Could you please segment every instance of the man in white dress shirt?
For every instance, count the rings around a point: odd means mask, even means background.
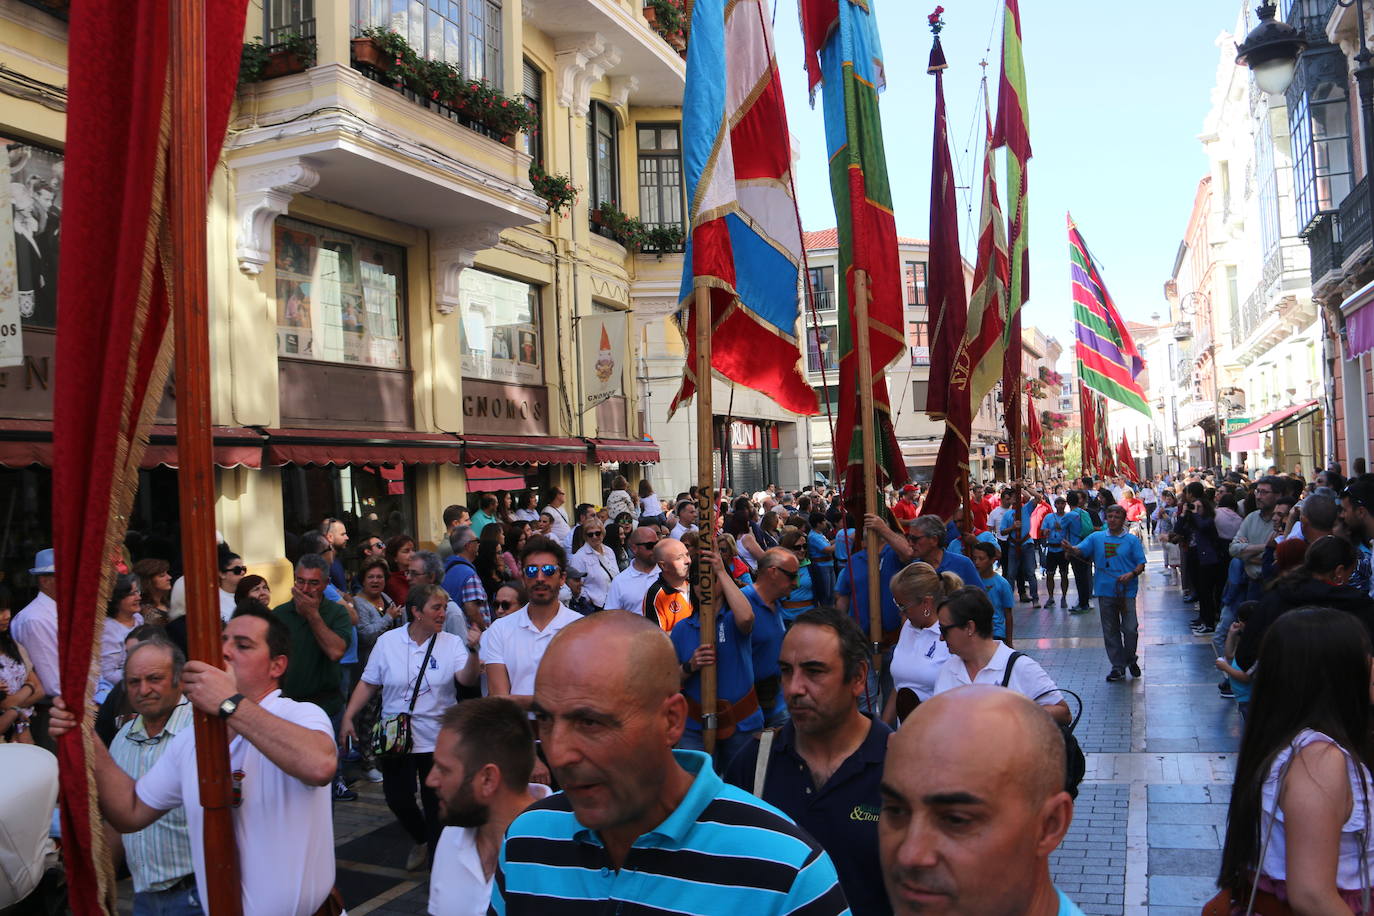
[[[11,635],[27,652],[46,694],[51,697],[60,695],[60,672],[57,648],[57,616],[54,553],[53,548],[46,548],[37,552],[30,574],[36,577],[39,594],[15,616],[11,625]]]
[[[486,916],[493,879],[504,835],[509,824],[532,803],[552,793],[549,787],[529,782],[535,758],[533,735],[527,717],[517,704],[505,698],[491,697],[464,701],[446,710],[434,753],[434,763],[425,782],[439,796],[440,816],[446,825],[436,848],[430,882],[428,911],[431,916]]]

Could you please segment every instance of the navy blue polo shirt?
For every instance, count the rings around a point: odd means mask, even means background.
[[[880,721],[872,719],[868,736],[855,752],[848,757],[822,787],[815,787],[809,768],[797,751],[795,726],[790,721],[776,734],[768,765],[762,799],[782,811],[819,842],[833,860],[841,887],[854,916],[876,916],[893,912],[884,885],[879,858],[878,819],[881,808],[880,785],[891,729]],[[728,783],[752,792],[759,747],[758,741],[751,741],[728,765],[723,776]]]
[[[736,625],[733,612],[726,606],[717,611],[716,656],[718,699],[733,703],[737,702],[753,690],[756,679],[753,666],[750,634],[742,633]],[[691,616],[680,621],[669,634],[675,648],[680,663],[686,662],[701,643],[701,627],[699,614],[695,611]],[[699,705],[701,699],[701,680],[699,671],[685,682],[682,692]],[[762,727],[764,721],[762,711],[756,710],[736,726],[742,732],[754,731]],[[698,732],[702,730],[702,721],[687,716],[686,729]]]

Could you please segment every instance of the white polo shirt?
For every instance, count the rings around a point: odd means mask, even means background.
[[[923,703],[932,696],[939,676],[946,662],[951,658],[947,644],[940,638],[938,626],[934,625],[923,629],[915,627],[908,621],[904,621],[900,630],[899,641],[893,652],[890,669],[895,689],[911,688]],[[1013,670],[1013,676],[1018,675],[1020,667],[1027,659],[1019,659]]]
[[[632,562],[626,569],[620,572],[612,582],[603,609],[619,609],[643,615],[644,610],[644,600],[646,592],[661,573],[656,563],[646,572],[640,572]]]
[[[484,633],[481,640],[480,657],[483,665],[500,664],[505,666],[509,678],[511,695],[532,695],[539,663],[551,639],[560,629],[583,617],[560,603],[558,612],[541,631],[529,620],[528,605],[496,621]]]
[[[331,891],[335,876],[334,843],[330,786],[311,786],[285,773],[243,737],[235,734],[229,745],[230,769],[233,776],[236,800],[232,815],[241,871],[243,916],[312,916]],[[167,751],[135,785],[140,801],[161,812],[185,805],[200,900],[208,900],[203,839],[204,810],[200,804],[193,728],[176,735]],[[286,699],[275,689],[259,702],[265,711],[294,724],[334,737],[329,718],[318,706]]]
[[[960,686],[975,684],[1000,686],[1002,681],[1008,659],[1015,650],[1000,642],[998,648],[987,665],[970,682],[963,660],[952,655],[943,667],[935,683],[934,694],[939,694]],[[1024,655],[1015,662],[1008,687],[1042,705],[1052,706],[1064,701],[1056,685],[1040,664],[1028,655]]]
[[[463,639],[448,632],[439,632],[424,672],[411,720],[414,753],[433,752],[444,711],[457,702],[456,677],[467,664],[469,652]],[[410,698],[426,654],[429,637],[417,643],[410,637],[408,625],[385,632],[376,640],[361,678],[365,682],[381,688],[381,714],[396,715],[409,711]]]
[[[675,539],[681,539],[688,531],[699,531],[698,526],[695,524],[688,526],[684,526],[680,521],[671,530],[669,537]]]
[[[485,876],[476,844],[478,828],[446,827],[441,833],[435,849],[430,881],[428,912],[431,916],[486,916],[490,900],[492,880]],[[552,790],[546,785],[528,784],[528,791],[537,800],[552,795]]]
[[[620,573],[614,554],[609,548],[603,547],[599,553],[587,542],[569,559],[569,565],[584,572],[583,592],[597,608],[605,608],[611,583]]]

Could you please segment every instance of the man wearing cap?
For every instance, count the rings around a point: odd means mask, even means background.
[[[919,511],[916,505],[917,487],[913,484],[906,484],[902,489],[900,497],[892,508],[892,515],[904,526],[906,522],[916,518]]]
[[[60,694],[60,671],[57,648],[57,616],[54,553],[53,548],[46,548],[37,552],[30,574],[36,577],[39,593],[14,619],[10,629],[12,638],[27,651],[46,694],[51,698]]]

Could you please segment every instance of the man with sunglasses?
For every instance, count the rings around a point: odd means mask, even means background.
[[[646,593],[658,578],[659,568],[654,558],[655,548],[659,541],[658,533],[653,527],[644,526],[634,529],[628,540],[628,546],[631,553],[631,563],[613,579],[606,599],[605,610],[617,609],[644,615]]]
[[[755,692],[764,715],[766,727],[780,726],[787,721],[787,708],[781,690],[779,659],[787,628],[782,610],[782,600],[795,588],[800,572],[800,560],[794,551],[779,547],[768,550],[759,559],[754,582],[740,590],[754,609],[754,625],[750,636],[755,680]]]
[[[1262,591],[1263,558],[1266,549],[1275,538],[1273,516],[1279,497],[1286,487],[1284,481],[1276,476],[1264,476],[1259,479],[1254,489],[1254,496],[1257,508],[1246,516],[1229,548],[1230,555],[1244,560],[1247,580],[1246,600],[1258,600]]]
[[[507,695],[527,706],[534,691],[535,676],[548,643],[559,630],[582,617],[559,601],[559,593],[565,581],[566,554],[560,544],[546,536],[531,536],[520,551],[520,563],[530,598],[526,606],[495,621],[482,636],[480,658],[485,667],[489,696]]]

